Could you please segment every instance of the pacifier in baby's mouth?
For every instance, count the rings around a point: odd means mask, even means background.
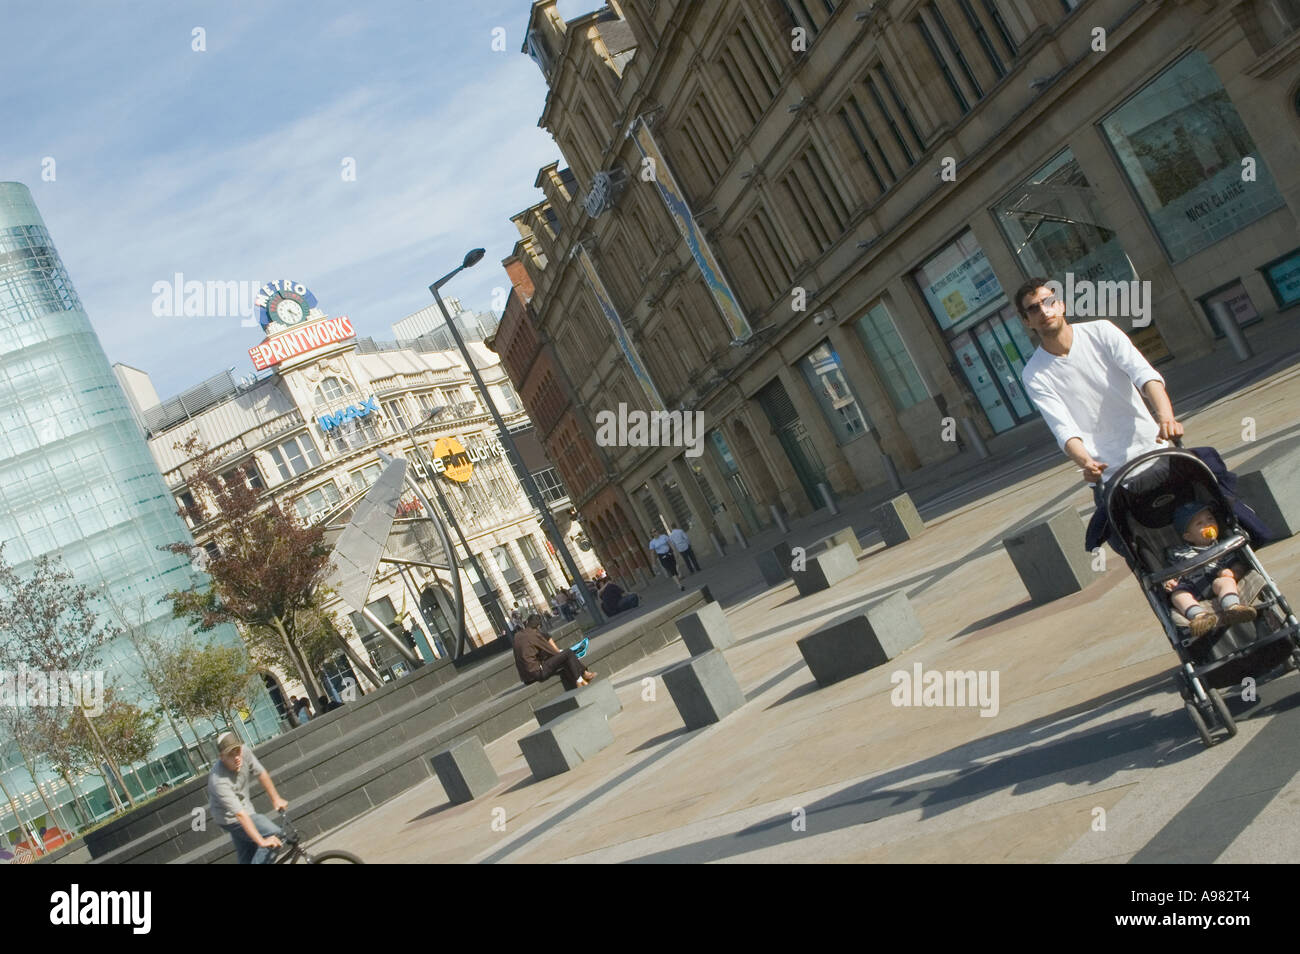
[[[1201,535],[1204,540],[1210,542],[1217,540],[1218,534],[1217,528],[1212,526],[1202,528]]]

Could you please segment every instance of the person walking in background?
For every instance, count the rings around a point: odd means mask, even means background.
[[[677,582],[680,590],[684,590],[684,586],[678,574],[676,561],[668,534],[661,533],[649,541],[649,548],[656,556],[670,578]]]
[[[689,538],[685,531],[678,527],[674,527],[669,533],[669,537],[673,546],[682,557],[689,573],[696,573],[700,571],[700,566],[693,552]]]

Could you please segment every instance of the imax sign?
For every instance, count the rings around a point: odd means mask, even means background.
[[[353,405],[341,411],[318,416],[317,422],[322,430],[327,432],[348,421],[368,417],[372,412],[377,413],[379,409],[377,398],[373,396],[359,405]]]

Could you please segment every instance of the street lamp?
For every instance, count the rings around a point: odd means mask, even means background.
[[[533,508],[539,513],[544,528],[555,551],[560,557],[568,573],[585,595],[584,604],[593,622],[597,625],[604,623],[604,617],[599,608],[594,593],[589,590],[554,522],[552,515],[537,491],[535,483],[525,467],[512,437],[479,373],[477,368],[456,325],[442,300],[439,289],[462,270],[478,263],[485,255],[484,248],[475,248],[466,253],[461,265],[429,286],[451,334],[467,364],[484,402],[489,410],[498,429],[500,439],[509,461],[525,491]]]

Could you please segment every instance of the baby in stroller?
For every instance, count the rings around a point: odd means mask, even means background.
[[[1165,584],[1173,609],[1187,618],[1190,638],[1196,641],[1220,628],[1255,620],[1258,612],[1254,607],[1241,601],[1238,584],[1252,569],[1233,551],[1223,560],[1217,560],[1197,568],[1184,577],[1169,580]],[[1218,539],[1219,529],[1211,508],[1202,502],[1187,502],[1178,507],[1173,514],[1173,526],[1185,542],[1166,549],[1165,557],[1169,565],[1194,559]],[[1201,601],[1212,598],[1217,600],[1219,612],[1209,609]]]

